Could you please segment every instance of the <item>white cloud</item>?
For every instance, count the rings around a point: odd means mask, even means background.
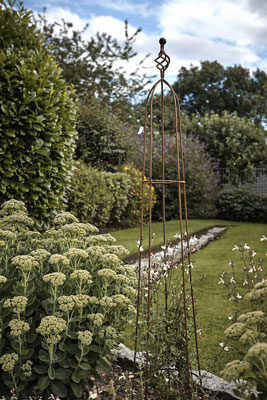
[[[132,0],[126,0],[123,4],[123,11],[131,14],[135,13],[141,16],[150,17],[153,22],[153,30],[160,32],[157,36],[153,34],[143,26],[144,30],[138,35],[134,46],[139,55],[127,65],[127,70],[134,71],[137,64],[147,53],[151,53],[151,57],[146,61],[145,66],[151,68],[147,73],[158,74],[154,61],[159,51],[158,39],[162,36],[166,37],[167,41],[165,48],[171,59],[170,67],[166,72],[166,76],[172,82],[175,78],[181,66],[199,65],[200,61],[208,60],[212,61],[216,60],[224,65],[241,64],[250,68],[258,67],[267,70],[267,60],[264,56],[265,45],[267,33],[266,0],[166,0],[160,3],[147,0],[142,3],[136,3]],[[93,15],[94,7],[84,7],[86,13],[81,17],[69,8],[51,6],[47,9],[46,16],[49,22],[59,21],[63,18],[68,21],[72,22],[74,30],[82,30],[86,23],[90,24],[84,35],[84,39],[87,40],[98,32],[106,32],[121,42],[124,37],[124,21],[109,15]],[[122,6],[121,0],[92,0],[92,4],[97,4],[111,10],[119,10]],[[129,23],[129,35],[133,34],[137,28]],[[86,1],[80,0],[80,3],[85,5]]]

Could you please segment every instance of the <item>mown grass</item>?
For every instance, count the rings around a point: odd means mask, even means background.
[[[137,253],[137,242],[140,237],[140,227],[135,227],[133,228],[125,229],[113,232],[112,231],[112,235],[118,240],[118,244],[122,244],[125,248],[129,250],[130,255]],[[189,234],[191,235],[195,233],[200,230],[205,229],[209,227],[216,226],[224,226],[234,224],[230,221],[214,220],[190,220],[188,224]],[[156,246],[163,243],[163,231],[161,222],[152,223],[152,227],[151,231],[154,236],[152,246]],[[166,222],[166,236],[167,240],[173,240],[175,234],[180,233],[180,224],[178,220],[175,220]],[[146,224],[143,229],[143,248],[148,250],[148,225]],[[183,230],[185,233],[185,225],[183,222]]]
[[[225,271],[231,274],[231,268],[229,265],[229,260],[233,260],[236,266],[237,280],[241,281],[243,276],[242,269],[242,263],[240,259],[240,253],[231,251],[235,244],[246,243],[256,251],[258,257],[266,260],[266,242],[261,242],[260,238],[267,233],[267,224],[248,223],[244,223],[216,220],[189,220],[189,233],[192,234],[200,230],[213,226],[229,226],[227,232],[223,234],[221,238],[211,243],[206,247],[192,255],[192,261],[194,266],[193,273],[193,282],[196,305],[198,329],[201,329],[201,334],[198,338],[201,369],[205,369],[219,375],[225,364],[236,356],[234,349],[230,348],[228,352],[224,351],[218,344],[225,341],[224,331],[231,323],[228,318],[233,312],[233,305],[229,300],[227,295],[226,288],[218,284],[221,272]],[[130,229],[113,232],[112,235],[117,238],[118,243],[123,245],[130,250],[130,254],[136,253],[137,249],[136,241],[139,239],[139,228],[132,228]],[[179,232],[179,225],[178,221],[171,221],[166,223],[167,238],[172,239],[175,233]],[[155,223],[152,227],[152,232],[155,233],[155,240],[152,245],[157,245],[162,243],[162,223]],[[143,248],[148,248],[148,227],[146,226],[144,230],[144,237]],[[267,276],[266,269],[265,276]]]

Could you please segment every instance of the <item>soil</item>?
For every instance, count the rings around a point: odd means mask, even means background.
[[[94,387],[91,391],[85,390],[83,400],[97,399],[98,400],[141,400],[141,387],[136,383],[132,390],[131,376],[133,378],[133,363],[126,360],[119,360],[113,363],[110,371],[102,372],[102,382],[96,382]],[[202,395],[200,392],[194,395],[192,400],[234,400],[234,398],[228,394],[219,392],[217,393],[206,390],[202,391]],[[187,396],[172,396],[156,397],[149,397],[149,400],[155,399],[178,400],[187,400]]]

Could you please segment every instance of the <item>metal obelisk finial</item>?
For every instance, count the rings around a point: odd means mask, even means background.
[[[170,58],[166,53],[164,49],[164,45],[166,44],[166,40],[165,38],[161,38],[159,41],[160,45],[160,51],[157,58],[154,60],[157,64],[157,67],[160,71],[161,75],[161,79],[163,79],[165,70],[168,68],[170,62]]]

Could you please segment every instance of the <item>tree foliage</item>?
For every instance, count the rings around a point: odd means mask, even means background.
[[[140,31],[138,28],[132,36],[129,36],[128,29],[128,24],[125,20],[125,38],[121,45],[116,39],[105,33],[97,33],[96,37],[91,37],[87,42],[83,38],[83,34],[89,25],[85,26],[82,31],[76,31],[72,29],[72,24],[63,20],[62,24],[56,23],[49,24],[47,21],[45,15],[39,15],[39,24],[47,46],[55,57],[62,70],[63,77],[68,84],[74,84],[77,93],[80,98],[86,95],[93,95],[105,104],[112,104],[112,109],[121,114],[121,109],[127,110],[129,115],[129,109],[132,100],[136,94],[143,90],[144,84],[147,80],[146,75],[141,75],[139,69],[143,61],[140,64],[135,71],[129,74],[127,71],[128,62],[137,55],[133,48],[136,37]]]
[[[33,215],[43,221],[49,217],[52,211],[59,211],[64,207],[65,197],[65,191],[70,179],[76,134],[75,127],[76,108],[72,96],[72,91],[66,84],[61,76],[60,70],[54,59],[47,51],[40,36],[31,20],[31,12],[25,10],[20,3],[17,10],[15,1],[0,0],[0,138],[0,169],[1,173],[0,188],[0,203],[14,197],[25,202]]]
[[[220,117],[218,114],[205,114],[192,119],[191,126],[188,131],[203,142],[207,151],[213,158],[219,162],[219,167],[229,169],[231,174],[232,183],[237,184],[240,182],[246,182],[252,178],[252,169],[255,167],[262,167],[266,165],[267,159],[267,149],[264,129],[260,127],[256,127],[253,123],[245,118],[240,118],[235,114],[231,115],[225,110]]]
[[[251,74],[249,70],[240,65],[231,66],[224,68],[221,64],[216,61],[202,61],[200,67],[191,65],[189,69],[182,67],[178,74],[177,80],[173,86],[181,101],[182,107],[185,112],[189,114],[193,114],[198,113],[203,116],[207,112],[221,114],[225,110],[231,113],[236,112],[239,117],[244,117],[248,118],[257,124],[263,123],[267,121],[267,73],[258,69]]]

